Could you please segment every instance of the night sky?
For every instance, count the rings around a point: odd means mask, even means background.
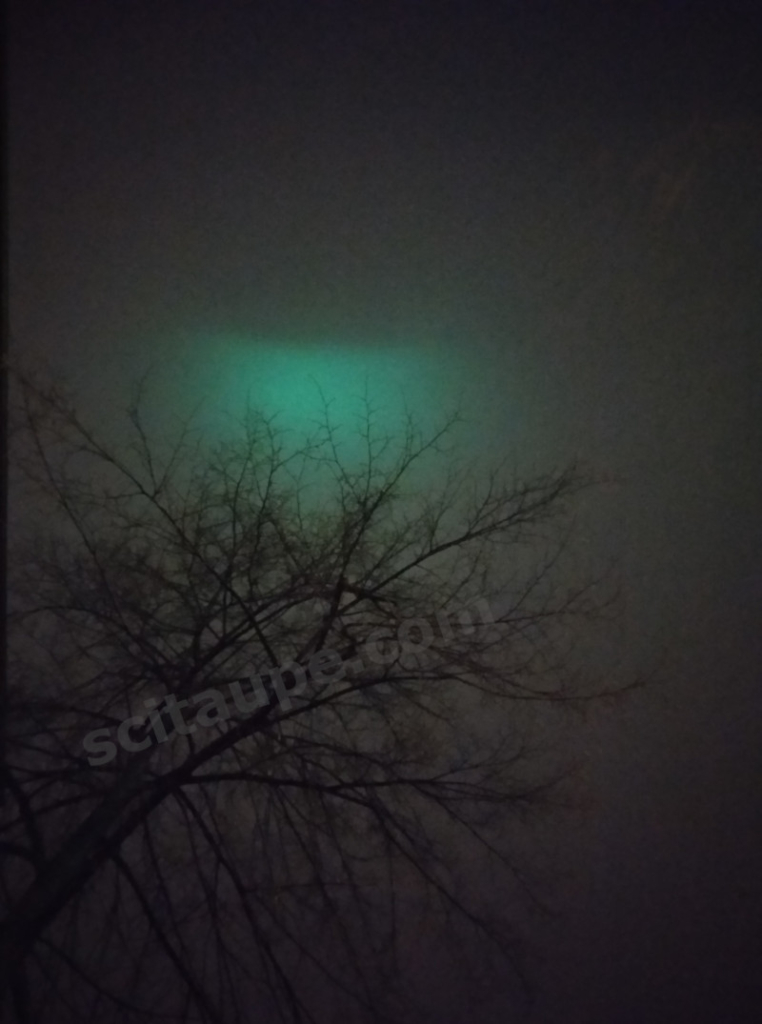
[[[523,468],[558,466],[577,456],[606,482],[585,503],[586,542],[594,562],[616,561],[623,585],[623,611],[600,657],[622,681],[663,661],[659,676],[642,691],[575,724],[574,754],[587,760],[581,808],[542,830],[541,855],[556,864],[555,920],[531,924],[536,1002],[528,1019],[539,1022],[740,1022],[757,1020],[762,1004],[762,686],[760,512],[762,413],[762,93],[759,85],[760,19],[756,3],[346,2],[43,2],[10,2],[10,309],[12,357],[45,366],[77,387],[85,411],[107,427],[136,377],[151,365],[165,408],[179,411],[206,395],[214,415],[240,406],[247,391],[287,417],[309,408],[313,377],[335,398],[356,393],[367,379],[393,415],[404,399],[428,423],[460,400],[474,459],[508,456]],[[508,1021],[507,994],[494,991],[482,1019]],[[441,1020],[467,1019],[450,1005]]]

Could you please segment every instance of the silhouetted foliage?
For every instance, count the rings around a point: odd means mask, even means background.
[[[404,422],[396,439],[376,429],[369,405],[347,434],[326,417],[311,436],[295,446],[267,419],[251,412],[232,437],[209,443],[187,426],[172,443],[150,440],[135,402],[129,442],[110,447],[82,422],[72,403],[55,390],[19,381],[14,463],[23,475],[26,523],[16,528],[11,613],[9,757],[1,838],[6,1002],[19,1021],[326,1020],[351,1005],[351,1019],[407,1019],[404,959],[429,928],[460,936],[460,950],[492,948],[515,963],[516,939],[505,909],[487,906],[466,876],[470,857],[482,856],[524,884],[505,829],[506,816],[535,806],[553,781],[539,772],[527,744],[528,708],[584,695],[559,643],[572,620],[592,608],[588,587],[568,588],[558,571],[562,524],[583,481],[574,469],[522,482],[501,471],[476,479],[449,448],[453,419],[430,438]],[[250,705],[242,710],[229,696],[234,679]],[[121,724],[132,715],[128,746],[115,741]],[[184,718],[170,715],[168,694],[184,706]],[[228,694],[224,708],[209,692]],[[311,664],[307,685],[294,685]]]

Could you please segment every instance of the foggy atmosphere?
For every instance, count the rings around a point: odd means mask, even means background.
[[[8,208],[4,382],[6,600],[2,737],[0,1011],[9,1022],[520,1022],[524,1024],[750,1024],[762,1014],[762,560],[760,556],[762,453],[762,18],[756,3],[348,0],[126,0],[122,3],[10,1],[7,8]]]

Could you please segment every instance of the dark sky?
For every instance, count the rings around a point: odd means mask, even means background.
[[[547,839],[568,876],[558,896],[561,919],[537,932],[544,959],[533,1022],[753,1021],[762,1007],[762,834],[760,466],[762,422],[762,116],[758,69],[762,40],[756,3],[492,3],[202,2],[10,2],[10,304],[13,352],[66,373],[104,422],[151,359],[166,360],[181,385],[196,395],[216,372],[218,397],[239,369],[242,345],[262,352],[289,351],[291,376],[319,359],[327,340],[374,373],[382,360],[408,378],[409,396],[427,409],[463,390],[479,454],[519,453],[526,464],[560,463],[576,454],[613,481],[588,509],[594,554],[620,558],[627,610],[613,646],[625,674],[669,646],[668,678],[580,727],[578,746],[589,759],[585,815]],[[424,360],[435,397],[406,368],[404,351]],[[507,1019],[497,994],[489,1021]]]

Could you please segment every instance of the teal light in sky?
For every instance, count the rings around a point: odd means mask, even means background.
[[[510,369],[475,339],[460,343],[425,340],[400,341],[371,336],[352,341],[334,337],[281,337],[228,331],[200,330],[192,335],[177,336],[164,350],[173,353],[151,372],[152,390],[168,423],[192,414],[209,439],[229,437],[250,408],[275,416],[277,427],[290,432],[294,443],[313,433],[323,414],[323,398],[329,403],[332,424],[340,429],[346,442],[344,453],[353,457],[360,452],[351,448],[366,394],[372,408],[374,428],[385,435],[398,436],[409,412],[424,435],[435,431],[457,409],[463,419],[452,438],[470,461],[483,461],[487,466],[505,458],[523,460],[537,448],[528,444],[520,376],[515,365]]]
[[[248,403],[268,414],[275,414],[280,426],[302,433],[323,416],[323,398],[330,403],[331,418],[337,426],[352,429],[366,394],[374,411],[374,420],[383,432],[395,433],[409,410],[424,431],[441,422],[458,405],[463,390],[463,367],[457,368],[454,355],[434,346],[373,343],[367,341],[355,344],[313,340],[295,342],[226,335],[207,339],[197,358],[208,365],[200,367],[199,387],[217,418],[221,412],[236,417],[243,413]]]

